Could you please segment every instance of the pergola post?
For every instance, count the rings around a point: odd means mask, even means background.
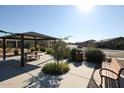
[[[55,57],[55,52],[56,46],[55,48],[56,40],[54,40],[54,59]]]
[[[37,42],[36,38],[34,38],[35,44],[35,53],[37,50]],[[37,55],[36,52],[35,55]]]
[[[3,38],[3,60],[7,59],[6,58],[6,40],[7,39]]]
[[[37,46],[36,37],[35,39],[34,37],[35,45],[35,52],[37,48]]]
[[[24,58],[24,37],[25,36],[21,35],[21,67],[24,67],[25,63]]]
[[[16,48],[18,48],[18,41],[16,39]]]

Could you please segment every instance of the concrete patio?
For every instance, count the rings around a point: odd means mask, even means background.
[[[12,57],[8,58],[8,61],[2,62],[0,62],[0,87],[6,88],[10,87],[12,88],[29,87],[34,87],[32,88],[39,87],[44,87],[42,88],[50,87],[67,88],[87,88],[92,75],[94,71],[95,65],[95,64],[88,63],[88,64],[85,62],[69,62],[70,70],[69,72],[63,75],[58,76],[54,76],[46,75],[41,72],[42,67],[47,63],[53,61],[53,57],[49,56],[51,55],[47,55],[43,53],[39,60],[28,62],[26,66],[22,68],[20,68],[19,62],[16,61],[18,60],[13,60],[13,58]],[[16,58],[18,58],[17,56]]]

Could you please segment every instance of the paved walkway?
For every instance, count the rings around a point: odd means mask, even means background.
[[[51,87],[68,88],[86,88],[88,86],[89,82],[90,79],[94,70],[95,64],[93,64],[85,62],[71,62],[69,63],[70,69],[71,70],[67,73],[63,75],[58,76],[54,76],[46,75],[41,72],[41,68],[47,63],[51,61],[52,61],[53,57],[49,56],[50,55],[43,54],[43,56],[41,56],[40,60],[29,62],[28,63],[26,66],[27,67],[21,68],[19,66],[19,61],[17,64],[17,61],[11,59],[11,62],[9,59],[9,62],[1,62],[0,65],[0,87],[5,87],[3,88],[10,87]],[[14,64],[14,65],[12,64],[13,62]]]

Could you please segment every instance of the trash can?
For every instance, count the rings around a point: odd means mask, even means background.
[[[78,51],[76,52],[75,53],[75,60],[78,61],[83,61],[83,52],[82,51]]]

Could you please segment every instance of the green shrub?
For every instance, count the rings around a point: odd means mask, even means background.
[[[70,48],[65,48],[63,52],[63,58],[69,58],[70,52]]]
[[[91,49],[87,49],[85,53],[85,55],[86,61],[99,63],[103,63],[101,62],[105,60],[105,55],[101,50],[93,48],[89,48]]]
[[[40,48],[40,51],[45,52],[47,50],[44,48]]]
[[[59,75],[67,73],[70,69],[67,63],[58,63],[60,64],[54,63],[47,63],[42,69],[43,72],[47,74],[55,75]]]
[[[47,50],[46,48],[46,53],[49,54],[53,55],[54,54],[54,50],[52,48],[48,48]]]

